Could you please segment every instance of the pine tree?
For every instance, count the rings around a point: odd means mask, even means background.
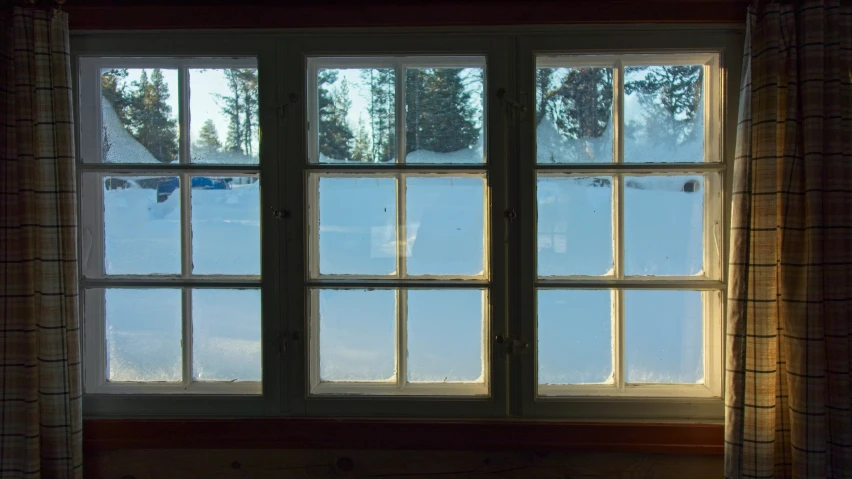
[[[406,151],[410,152],[422,149],[437,152],[451,152],[470,147],[475,143],[479,136],[479,131],[474,118],[476,110],[470,103],[471,94],[465,85],[462,68],[436,68],[434,69],[412,69],[407,71],[406,84]]]
[[[371,161],[371,147],[369,137],[364,122],[363,117],[359,117],[357,134],[356,135],[352,152],[352,160],[359,162],[367,162]]]
[[[256,118],[258,114],[258,78],[256,69],[243,69],[238,72],[243,98],[243,133],[242,146],[247,155],[254,156],[253,140],[257,135],[257,123]]]
[[[536,68],[536,126],[538,126],[545,117],[550,113],[552,109],[550,105],[551,99],[557,91],[551,88],[552,79],[554,75],[554,68]]]
[[[194,156],[201,158],[211,157],[219,152],[222,146],[215,125],[211,119],[207,119],[203,124],[199,132],[199,137],[194,146]]]
[[[368,99],[368,110],[370,117],[372,136],[372,161],[377,162],[389,162],[395,157],[396,140],[395,135],[395,73],[393,69],[369,69],[362,71],[362,79],[369,88]]]
[[[353,138],[353,134],[348,123],[348,116],[351,105],[348,84],[344,77],[337,88],[331,87],[338,79],[338,72],[334,70],[321,70],[318,75],[318,91],[319,149],[320,153],[329,158],[341,160],[350,158],[350,145]]]
[[[157,160],[167,163],[175,161],[178,153],[176,120],[171,117],[171,108],[166,102],[170,95],[160,69],[154,68],[149,82],[146,70],[141,73],[139,81],[133,83],[135,88],[130,101],[130,128],[133,135]]]
[[[241,83],[240,75],[238,69],[225,69],[224,73],[226,84],[232,95],[216,95],[222,113],[228,118],[229,122],[224,148],[227,152],[243,153],[243,142],[245,137],[245,133],[243,128],[244,92]]]
[[[605,68],[573,68],[568,71],[559,87],[552,97],[557,102],[556,109],[559,113],[556,117],[555,126],[567,137],[576,139],[587,138],[596,138],[602,136],[609,126],[612,106],[612,70]]]
[[[674,66],[646,67],[633,67],[631,72],[646,72],[642,79],[629,81],[625,85],[625,94],[637,93],[645,114],[645,135],[654,140],[677,144],[684,141],[696,132],[696,116],[699,111],[703,81],[703,68],[699,65],[678,65]]]

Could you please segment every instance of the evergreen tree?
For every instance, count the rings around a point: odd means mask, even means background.
[[[127,91],[126,80],[128,73],[127,69],[110,69],[102,72],[101,77],[101,94],[113,107],[122,123],[125,127],[129,126],[130,122],[131,94]]]
[[[202,126],[199,132],[199,137],[194,146],[194,153],[201,158],[212,156],[219,152],[222,146],[215,125],[211,119],[207,119]]]
[[[572,139],[595,138],[602,136],[607,129],[611,119],[612,99],[612,70],[605,68],[571,68],[565,76],[560,85],[550,98],[558,104],[551,106],[557,114],[555,120],[555,125],[562,134]]]
[[[423,149],[438,152],[452,152],[472,146],[479,137],[479,132],[474,120],[475,108],[470,104],[471,94],[464,83],[463,70],[456,68],[436,68],[434,69],[412,69],[407,71],[406,84],[406,95],[407,152]]]
[[[362,71],[362,79],[369,88],[368,99],[368,110],[370,118],[372,137],[372,161],[377,162],[389,162],[395,157],[395,74],[393,69],[369,69]]]
[[[171,108],[166,102],[170,95],[160,69],[154,68],[149,82],[146,70],[141,73],[139,81],[133,83],[135,89],[130,100],[129,114],[131,131],[133,135],[157,160],[167,163],[175,161],[178,153],[176,120],[171,116]]]
[[[250,155],[254,155],[253,146],[253,140],[257,137],[258,87],[257,71],[253,69],[227,69],[223,71],[230,95],[215,94],[217,102],[223,114],[227,117],[229,122],[224,147],[226,151]]]
[[[703,81],[703,67],[699,65],[678,65],[674,66],[642,67],[630,67],[631,72],[644,72],[645,76],[641,79],[629,81],[625,84],[625,94],[637,93],[645,114],[645,135],[654,140],[676,143],[681,143],[696,132],[696,117],[700,109],[700,105]]]
[[[537,127],[548,113],[552,114],[550,103],[552,98],[556,92],[551,87],[554,70],[553,68],[536,68],[536,125]]]
[[[341,80],[339,87],[332,88],[338,77],[338,72],[334,70],[321,70],[318,75],[318,88],[319,150],[325,157],[342,160],[350,158],[350,145],[353,138],[353,134],[348,123],[348,116],[351,105],[348,84],[345,78]]]
[[[258,126],[257,121],[259,98],[258,97],[258,78],[256,69],[243,69],[238,72],[240,82],[240,86],[242,90],[243,102],[243,133],[242,146],[247,155],[254,156],[254,150],[253,141],[257,134],[257,130]]]
[[[364,122],[363,117],[359,117],[357,133],[355,139],[351,157],[353,161],[362,162],[366,162],[371,161],[371,147],[369,137]]]

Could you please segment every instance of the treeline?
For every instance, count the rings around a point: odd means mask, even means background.
[[[351,106],[350,87],[345,78],[339,80],[339,70],[327,69],[318,71],[319,152],[327,158],[360,162],[388,162],[396,157],[395,73],[393,69],[363,69],[359,79],[365,87],[366,117],[360,115],[354,132],[348,118]],[[479,138],[482,109],[472,103],[474,89],[471,84],[483,82],[481,75],[465,74],[465,70],[457,68],[421,68],[405,70],[406,153],[421,150],[443,153],[473,147]]]
[[[178,160],[178,132],[176,116],[167,102],[171,94],[159,68],[153,68],[149,77],[147,71],[143,69],[138,80],[127,83],[128,69],[112,69],[104,71],[101,76],[101,95],[110,102],[126,130],[158,160],[164,163],[170,163]],[[258,87],[257,71],[253,69],[225,69],[224,74],[229,95],[216,95],[217,104],[228,121],[228,130],[223,146],[211,118],[204,121],[199,137],[192,149],[193,159],[212,156],[223,153],[234,153],[255,156],[254,141],[257,137]],[[103,140],[104,151],[108,151],[112,145],[105,130]]]
[[[625,83],[625,95],[637,94],[642,110],[643,123],[633,121],[626,125],[626,134],[632,137],[643,135],[649,143],[681,144],[689,139],[697,132],[695,119],[701,110],[700,104],[703,75],[703,69],[699,64],[682,66],[629,67],[628,75],[634,78]],[[613,97],[613,85],[612,70],[607,68],[570,68],[566,73],[556,74],[561,69],[539,68],[536,72],[536,126],[546,117],[550,119],[559,133],[565,138],[575,140],[599,138],[607,132],[611,121]]]

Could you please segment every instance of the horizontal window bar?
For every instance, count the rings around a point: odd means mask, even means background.
[[[582,53],[559,55],[561,54],[550,55],[543,53],[536,56],[536,68],[579,67],[614,67],[619,60],[625,66],[653,66],[662,65],[666,66],[677,65],[702,65],[711,62],[715,57],[716,53],[662,53],[648,53],[616,55],[597,55],[593,53],[586,54]]]
[[[480,289],[485,288],[490,286],[489,281],[476,279],[454,280],[404,279],[316,279],[306,281],[305,286],[315,288],[350,288],[354,289],[375,288],[397,288],[420,289],[443,288],[454,288],[461,289],[465,288]]]
[[[83,172],[99,172],[107,174],[136,174],[143,173],[147,175],[173,175],[185,172],[193,174],[205,174],[218,175],[223,173],[249,175],[258,175],[261,169],[261,165],[223,165],[174,163],[176,164],[129,164],[107,163],[86,163],[78,162],[77,169]]]
[[[536,289],[661,289],[684,290],[723,290],[726,286],[724,282],[700,278],[692,279],[677,277],[657,277],[628,278],[624,279],[549,279],[539,278],[536,282]]]
[[[635,163],[579,164],[566,163],[538,164],[534,167],[539,175],[587,174],[612,174],[616,173],[637,174],[670,174],[675,175],[724,171],[726,167],[725,163],[716,162],[712,163],[682,163],[648,164]]]
[[[80,278],[80,288],[179,288],[183,287],[194,288],[259,288],[262,283],[260,278],[209,276],[194,276],[189,278],[173,277],[154,278],[148,277],[124,277],[92,278]]]
[[[488,165],[484,163],[480,164],[422,164],[388,163],[388,166],[366,166],[339,164],[310,163],[305,165],[304,168],[312,173],[317,173],[332,174],[337,173],[381,175],[391,175],[395,173],[424,174],[437,174],[439,173],[480,175],[484,173],[488,170]]]
[[[397,65],[407,68],[425,67],[430,68],[482,68],[486,66],[485,56],[473,54],[469,56],[436,56],[428,55],[420,56],[416,55],[410,56],[393,56],[383,55],[369,56],[361,55],[342,57],[338,55],[333,57],[323,56],[314,56],[309,59],[310,65],[318,69],[373,68],[392,68]]]

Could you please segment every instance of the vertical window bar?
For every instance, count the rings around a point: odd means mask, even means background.
[[[407,379],[407,290],[399,287],[396,292],[397,303],[396,326],[397,330],[396,341],[396,383],[399,390],[405,389]],[[407,278],[407,255],[406,208],[406,176],[400,172],[397,177],[397,276],[402,279]],[[403,76],[404,68],[401,62],[395,60],[394,64],[395,74],[395,119],[397,158],[397,163],[405,163],[405,96]]]
[[[181,228],[181,264],[182,278],[189,278],[192,274],[192,241],[191,218],[191,178],[189,173],[183,172],[180,176],[179,184]],[[179,163],[184,164],[190,164],[189,151],[190,136],[189,127],[190,122],[189,111],[189,76],[187,67],[181,67],[178,71],[178,119]],[[192,381],[192,313],[191,290],[187,288],[182,288],[182,334],[181,338],[182,360],[182,381],[185,388],[189,387]]]
[[[613,178],[613,205],[614,261],[616,279],[624,279],[624,184],[622,174],[615,174]],[[618,60],[614,66],[613,85],[614,146],[613,151],[614,163],[619,164],[624,162],[624,66],[622,61]],[[613,307],[613,340],[614,344],[613,353],[615,386],[621,391],[624,387],[624,317],[623,290],[617,289],[612,293]]]
[[[181,342],[182,354],[182,379],[183,387],[187,388],[191,386],[193,378],[192,364],[193,360],[192,355],[192,290],[189,288],[182,288],[182,338]]]

